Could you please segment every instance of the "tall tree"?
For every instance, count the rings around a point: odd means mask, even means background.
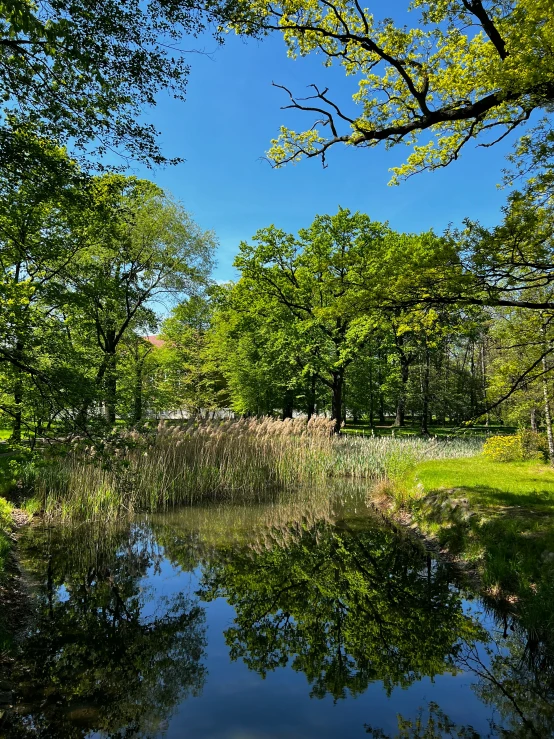
[[[253,295],[264,299],[268,310],[272,304],[297,326],[297,330],[306,340],[306,352],[311,359],[304,359],[305,365],[332,393],[332,416],[336,422],[336,432],[340,430],[343,417],[343,395],[345,372],[371,333],[373,324],[366,314],[360,311],[359,290],[364,281],[371,262],[376,260],[376,253],[382,253],[389,230],[387,226],[371,221],[368,216],[342,209],[334,216],[317,216],[310,228],[300,230],[297,238],[272,226],[257,232],[254,238],[256,245],[242,244],[235,265],[240,271],[246,287]]]
[[[12,394],[12,403],[3,401],[3,408],[12,418],[12,438],[18,442],[21,438],[24,386],[34,389],[44,397],[48,395],[50,408],[46,415],[59,411],[59,399],[69,388],[62,371],[69,358],[68,346],[65,341],[62,309],[66,292],[64,274],[86,244],[78,228],[88,183],[65,151],[32,135],[24,135],[21,144],[26,150],[27,168],[16,173],[0,169],[0,310],[3,319],[0,331],[0,361],[7,373],[3,390]]]
[[[118,346],[128,331],[152,328],[157,323],[153,308],[155,301],[175,301],[205,286],[211,268],[215,239],[212,233],[202,231],[181,206],[150,181],[116,175],[106,175],[94,180],[90,205],[84,217],[88,247],[79,257],[68,276],[72,291],[71,300],[82,329],[92,337],[100,351],[95,380],[102,389],[106,420],[110,425],[115,422]]]

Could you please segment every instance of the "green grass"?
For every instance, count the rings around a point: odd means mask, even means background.
[[[425,534],[433,536],[444,547],[475,568],[480,575],[484,590],[493,596],[503,596],[520,603],[521,608],[528,611],[529,619],[554,627],[554,468],[534,462],[492,462],[480,456],[471,458],[423,462],[406,476],[399,487],[401,497],[412,513],[416,523]]]
[[[481,456],[462,459],[448,459],[437,461],[433,460],[421,463],[412,473],[411,478],[413,482],[420,483],[428,490],[440,488],[464,488],[468,496],[476,502],[487,505],[537,505],[549,501],[554,507],[554,468],[547,465],[534,462],[492,462]]]

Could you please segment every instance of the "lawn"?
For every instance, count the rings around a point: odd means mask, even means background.
[[[538,505],[545,504],[554,506],[554,468],[547,465],[530,462],[491,462],[483,456],[460,459],[437,460],[421,463],[413,473],[412,481],[423,485],[426,490],[435,490],[441,488],[463,488],[465,493],[472,501],[492,506],[497,505]]]
[[[533,596],[535,612],[537,604],[542,604],[541,610],[554,614],[554,469],[547,465],[534,462],[492,462],[481,456],[462,459],[449,459],[420,463],[404,482],[409,492],[408,504],[415,521],[423,532],[434,537],[444,548],[470,564],[479,572],[485,590],[493,595],[503,595],[522,600]],[[549,615],[549,621],[554,621],[554,615]]]

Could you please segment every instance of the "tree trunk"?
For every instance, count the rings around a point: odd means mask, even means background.
[[[109,351],[107,359],[107,364],[104,379],[104,386],[105,390],[104,397],[104,410],[106,422],[111,426],[115,426],[116,417],[117,383],[117,376],[116,355],[115,351]]]
[[[475,360],[475,346],[473,342],[471,344],[470,377],[471,375],[470,394],[470,414],[473,418],[476,414],[476,383]]]
[[[142,362],[138,361],[135,366],[134,402],[133,415],[133,423],[137,424],[141,422],[143,413],[142,401],[143,389],[143,367]]]
[[[373,381],[372,362],[370,362],[369,367],[369,416],[370,428],[373,428],[374,422],[374,404]]]
[[[308,419],[309,421],[315,412],[316,396],[316,377],[314,373],[310,377],[310,382],[308,392],[308,396],[307,413]]]
[[[22,416],[23,388],[21,378],[21,371],[17,368],[15,368],[16,376],[16,380],[14,386],[13,399],[14,397],[14,412],[12,426],[11,441],[18,444],[21,440]]]
[[[554,466],[554,437],[552,427],[552,423],[550,401],[548,389],[548,383],[546,375],[543,373],[542,380],[544,403],[544,411],[545,421],[548,443],[550,464]],[[546,357],[543,357],[542,364],[543,372],[547,373],[548,369]]]
[[[536,432],[538,431],[537,416],[537,410],[534,406],[531,410],[530,417],[530,426],[532,430]]]
[[[396,415],[394,426],[397,427],[403,427],[405,424],[405,411],[407,387],[409,376],[409,362],[408,358],[403,350],[403,337],[397,337],[396,342],[399,353],[401,377],[401,388],[399,396],[397,400]]]
[[[483,399],[486,411],[485,416],[485,425],[488,427],[490,423],[490,413],[487,407],[488,406],[487,389],[486,359],[485,354],[485,338],[483,337],[481,348],[481,367],[482,383]]]
[[[384,426],[385,422],[384,405],[384,400],[382,390],[383,379],[382,375],[381,356],[378,352],[377,363],[377,373],[378,395],[379,424]]]
[[[397,401],[396,412],[395,420],[393,425],[396,427],[403,427],[405,424],[405,400],[403,395],[400,395]]]
[[[429,419],[429,398],[430,364],[430,353],[426,342],[425,344],[425,351],[424,358],[425,358],[421,384],[422,398],[421,428],[420,430],[422,435],[429,435],[428,423]]]
[[[293,410],[294,400],[292,391],[290,389],[286,389],[283,401],[282,419],[293,418]]]
[[[343,375],[343,370],[333,373],[332,398],[332,417],[335,421],[335,426],[334,430],[336,434],[340,434],[342,419],[342,397],[344,376]]]
[[[22,373],[20,368],[13,366],[15,377],[13,393],[14,403],[14,410],[12,426],[11,441],[18,444],[21,440],[22,422],[23,388]],[[23,351],[24,345],[22,341],[17,341],[16,343],[14,355],[17,360],[22,360]]]

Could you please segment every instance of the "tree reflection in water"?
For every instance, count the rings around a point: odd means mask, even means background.
[[[29,532],[22,548],[28,569],[36,585],[35,613],[14,666],[12,678],[17,698],[15,710],[5,716],[2,728],[6,736],[83,737],[92,731],[102,731],[118,737],[153,735],[163,727],[175,706],[189,694],[199,694],[206,676],[202,661],[205,643],[204,611],[197,603],[182,595],[155,599],[142,580],[151,568],[158,568],[163,557],[149,530],[143,527],[132,526],[113,531],[87,530],[78,533],[65,529]]]
[[[336,525],[320,523],[284,537],[257,551],[249,547],[219,551],[203,572],[202,597],[208,600],[224,596],[236,611],[235,624],[225,632],[233,659],[241,658],[252,669],[264,676],[271,670],[287,665],[306,674],[314,697],[322,697],[329,693],[336,699],[364,692],[371,681],[382,681],[388,695],[394,686],[406,687],[425,676],[458,672],[457,658],[463,640],[475,640],[483,635],[477,623],[463,612],[460,593],[451,586],[451,574],[448,566],[430,562],[420,547],[374,519],[368,520],[364,530],[354,534],[344,521]]]
[[[94,731],[111,737],[158,736],[185,697],[202,693],[205,677],[205,602],[224,597],[235,610],[234,622],[224,632],[231,656],[264,678],[272,670],[287,667],[306,676],[309,686],[305,697],[342,699],[363,694],[371,683],[382,684],[384,695],[391,695],[395,687],[407,688],[422,678],[465,672],[475,694],[492,709],[490,730],[483,736],[546,737],[554,735],[554,663],[547,628],[529,630],[509,616],[488,611],[485,618],[465,604],[448,565],[432,560],[418,543],[370,515],[350,515],[344,510],[319,510],[290,527],[272,511],[269,527],[261,508],[240,516],[240,536],[235,532],[229,506],[224,511],[191,509],[123,527],[31,528],[22,534],[20,553],[34,592],[34,613],[23,631],[10,678],[17,701],[0,722],[1,737],[85,737]],[[392,696],[391,710],[399,713],[397,739],[472,739],[479,736],[468,721],[459,726],[433,701],[417,714],[402,715],[404,691]],[[168,563],[187,571],[197,570],[200,584],[196,596],[162,596],[155,587]],[[393,739],[380,727],[360,724],[359,731],[379,739]],[[237,683],[235,695],[248,704],[249,681],[245,681],[243,696]],[[269,728],[260,723],[258,732],[272,736]]]

